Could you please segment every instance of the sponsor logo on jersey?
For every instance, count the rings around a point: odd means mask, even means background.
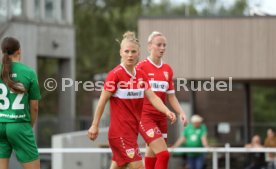
[[[153,138],[154,136],[154,130],[153,129],[149,129],[146,133],[149,137]]]
[[[134,148],[130,148],[132,149],[128,149],[127,148],[126,153],[129,158],[133,158],[135,154],[135,152]]]
[[[135,96],[140,97],[142,95],[142,91],[135,92],[133,91],[129,91],[127,94],[127,96]]]
[[[154,76],[154,73],[148,73],[148,76]]]
[[[169,77],[169,74],[166,70],[165,72],[163,72],[166,79],[167,81]]]
[[[119,90],[118,88],[115,94],[113,94],[113,97],[117,97],[123,99],[136,99],[143,98],[144,96],[144,89],[123,89],[119,88]]]
[[[151,87],[153,91],[164,92],[166,92],[168,88],[168,82],[164,81],[149,81]]]

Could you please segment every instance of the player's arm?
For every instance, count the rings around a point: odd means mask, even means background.
[[[31,120],[31,126],[33,127],[37,119],[39,106],[38,105],[38,100],[30,100],[30,104],[29,102],[30,106],[30,110]]]
[[[175,142],[171,148],[174,148],[178,147],[186,141],[186,140],[184,136],[180,136],[182,137],[179,137],[177,141]]]
[[[176,120],[175,114],[168,109],[164,104],[161,99],[157,96],[156,95],[151,89],[149,89],[145,91],[145,94],[148,99],[155,108],[159,111],[163,113],[170,119],[173,124]]]
[[[207,136],[205,135],[204,134],[201,138],[202,143],[204,147],[209,147],[207,139]]]
[[[186,114],[183,110],[179,103],[177,98],[176,97],[174,93],[169,94],[167,95],[168,101],[172,107],[178,114],[183,125],[185,125],[187,122],[187,118]]]
[[[102,90],[100,98],[95,111],[93,120],[91,126],[88,131],[88,136],[91,140],[95,140],[97,138],[98,134],[98,128],[102,114],[103,114],[105,106],[107,102],[110,98],[112,95],[112,93],[108,91],[104,90]]]
[[[208,141],[207,138],[207,129],[205,124],[202,124],[202,128],[201,141],[204,147],[209,147]]]

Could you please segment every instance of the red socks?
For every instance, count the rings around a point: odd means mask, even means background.
[[[157,158],[155,157],[145,157],[145,169],[155,169],[155,165]]]
[[[167,151],[163,151],[157,154],[156,155],[157,160],[156,161],[155,165],[155,169],[168,169],[168,163],[170,156],[169,152],[166,150]]]

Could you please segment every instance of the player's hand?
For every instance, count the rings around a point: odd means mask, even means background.
[[[94,140],[92,141],[96,140],[96,139],[98,136],[99,131],[98,126],[94,125],[91,125],[91,126],[88,131],[88,135],[89,139]]]
[[[183,112],[179,114],[179,117],[182,125],[185,126],[187,125],[188,121],[185,113]]]
[[[171,124],[175,123],[176,119],[176,117],[174,113],[170,111],[169,110],[166,114],[169,120],[171,120]]]

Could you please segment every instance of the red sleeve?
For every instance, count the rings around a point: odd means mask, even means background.
[[[173,71],[169,65],[169,73],[168,71],[169,75],[168,82],[169,84],[167,92],[167,94],[171,94],[175,93],[175,91],[173,79]]]
[[[112,72],[109,72],[106,78],[104,85],[104,90],[108,91],[112,93],[115,93],[117,89],[118,78],[116,74],[116,72],[115,74],[112,70]]]

